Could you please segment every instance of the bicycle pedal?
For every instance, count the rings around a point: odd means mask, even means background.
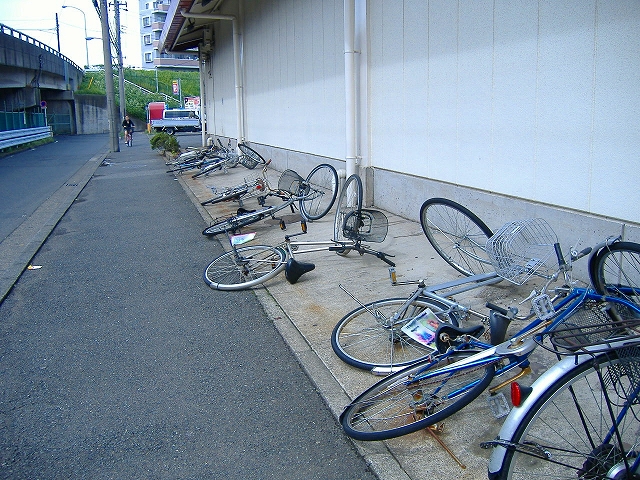
[[[496,419],[503,417],[509,414],[510,410],[509,404],[504,393],[500,392],[500,393],[493,395],[488,396],[488,403],[489,407],[493,414]]]

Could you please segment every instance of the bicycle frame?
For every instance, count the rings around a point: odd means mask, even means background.
[[[419,372],[414,377],[407,385],[431,377],[435,373],[450,372],[452,374],[469,368],[493,364],[505,359],[509,362],[496,370],[495,376],[502,375],[516,367],[527,363],[529,356],[537,346],[536,338],[538,342],[547,333],[551,331],[568,317],[581,305],[586,301],[605,301],[620,304],[632,310],[640,315],[640,306],[618,297],[604,297],[590,289],[574,287],[570,290],[567,296],[560,301],[555,307],[560,313],[552,320],[543,321],[537,318],[518,332],[510,339],[496,346],[484,343],[472,338],[468,339],[459,345],[452,347],[444,353],[437,356]],[[430,368],[435,364],[457,352],[479,348],[483,351],[444,367],[431,371]],[[508,380],[491,389],[493,393],[512,380]],[[469,384],[464,390],[455,392],[450,398],[466,390],[474,384]],[[374,369],[376,373],[380,374],[382,369]]]
[[[593,361],[594,355],[602,351],[602,345],[588,346],[571,356],[566,357],[546,371],[533,383],[531,392],[519,407],[513,409],[503,424],[498,435],[497,439],[481,443],[481,448],[494,448],[490,458],[488,468],[489,478],[494,478],[498,474],[508,450],[512,449],[533,457],[572,468],[576,467],[553,459],[549,453],[543,450],[543,446],[538,445],[514,443],[510,441],[532,408],[549,389],[569,372],[584,363]],[[609,414],[612,421],[612,425],[603,437],[596,440],[601,444],[619,443],[618,429],[623,422],[632,404],[640,394],[640,385],[637,385],[617,415],[613,415],[601,372],[595,368],[609,407]],[[623,460],[624,469],[620,472],[637,472],[640,467],[640,456],[636,456],[632,462],[625,456]],[[637,345],[637,341],[619,340],[608,345],[612,350],[630,345]]]

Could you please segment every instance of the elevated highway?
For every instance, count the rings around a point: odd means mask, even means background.
[[[0,131],[39,127],[50,125],[54,133],[77,133],[74,93],[82,81],[84,73],[82,68],[57,51],[33,38],[0,23]]]

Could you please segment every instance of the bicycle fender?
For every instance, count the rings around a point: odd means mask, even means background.
[[[511,441],[522,420],[524,419],[540,397],[544,395],[548,388],[562,377],[568,372],[585,362],[592,361],[593,357],[587,354],[577,356],[570,356],[565,358],[546,371],[531,385],[532,391],[530,395],[525,399],[521,406],[512,408],[505,420],[500,430],[497,438],[500,440]],[[488,466],[488,474],[490,479],[498,478],[507,450],[504,446],[497,446],[493,449]]]

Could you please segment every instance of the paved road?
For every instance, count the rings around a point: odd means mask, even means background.
[[[0,478],[235,479],[374,479],[344,434],[251,292],[214,292],[201,281],[203,260],[220,252],[219,244],[202,237],[203,220],[176,180],[165,174],[163,161],[139,137],[136,145],[110,157],[108,166],[99,166],[30,263],[40,268],[25,271],[0,306]],[[70,147],[62,149],[69,157],[80,153]],[[27,152],[12,157],[15,162],[34,153]],[[63,137],[59,146],[73,137]]]

